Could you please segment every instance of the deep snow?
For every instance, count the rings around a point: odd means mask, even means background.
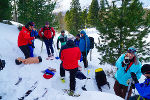
[[[115,81],[111,76],[107,77],[111,86],[110,90],[106,85],[102,87],[103,92],[98,91],[94,77],[95,75],[95,69],[99,68],[103,68],[105,70],[103,71],[110,70],[108,71],[115,70],[113,66],[111,66],[108,64],[103,65],[99,65],[99,60],[97,59],[100,55],[98,53],[96,48],[95,47],[92,51],[92,61],[90,61],[90,53],[88,56],[89,66],[88,70],[90,70],[89,76],[88,74],[87,76],[86,70],[82,67],[82,71],[86,76],[92,78],[87,81],[86,87],[88,91],[84,91],[80,88],[85,84],[85,80],[82,80],[76,79],[76,93],[80,93],[82,95],[79,97],[71,97],[67,95],[68,94],[63,95],[62,89],[69,89],[69,74],[70,73],[66,72],[66,78],[65,76],[66,81],[63,85],[60,80],[59,70],[60,60],[53,59],[55,60],[46,60],[47,55],[45,45],[43,45],[43,48],[42,53],[40,53],[41,49],[42,42],[37,39],[35,41],[35,47],[36,47],[34,52],[35,56],[40,56],[43,58],[43,62],[38,64],[24,65],[16,65],[14,60],[18,57],[23,57],[23,53],[20,50],[17,45],[17,40],[19,32],[16,26],[12,25],[9,25],[0,23],[0,28],[1,32],[0,41],[1,45],[0,46],[0,58],[6,60],[6,64],[5,68],[1,71],[0,72],[0,95],[4,96],[2,100],[18,100],[16,99],[22,96],[23,96],[26,91],[31,87],[34,82],[38,81],[38,84],[37,88],[24,100],[32,100],[42,95],[44,90],[44,88],[48,88],[48,92],[44,97],[39,100],[87,100],[85,99],[92,100],[122,100],[121,98],[115,95],[114,94],[113,88],[114,82]],[[43,78],[43,73],[40,72],[48,68],[49,67],[56,68],[57,72],[55,74],[53,78],[49,79],[48,80]],[[90,29],[86,29],[85,31],[87,32],[88,36],[91,36],[95,38],[95,42],[98,42],[98,31],[96,31],[94,27]],[[56,48],[56,44],[57,38],[60,34],[58,32],[56,36],[54,39],[54,48],[55,54],[54,52],[55,57],[58,56],[58,52]],[[22,82],[18,85],[14,85],[18,80],[20,76],[22,78]],[[83,67],[83,63],[79,62],[79,66]],[[67,31],[66,34],[68,34]]]

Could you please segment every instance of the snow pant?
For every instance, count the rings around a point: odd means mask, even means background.
[[[82,52],[83,59],[84,67],[87,68],[88,66],[87,56],[89,52],[88,50],[86,55],[86,52]]]
[[[34,52],[34,48],[31,46],[29,46],[30,50],[30,57],[34,57],[33,50]]]
[[[28,45],[22,45],[24,46],[19,46],[19,47],[24,54],[25,58],[26,59],[30,57],[30,49]]]
[[[125,99],[126,93],[128,89],[128,86],[125,86],[121,84],[116,80],[114,86],[114,90],[116,95],[121,97]],[[128,94],[127,100],[129,100],[129,98],[131,95],[132,91],[132,87],[131,86]]]
[[[49,55],[52,53],[53,54],[54,52],[53,45],[52,47],[53,41],[53,39],[51,38],[49,39],[44,39],[44,42],[46,46],[48,56],[51,56]],[[51,49],[51,53],[50,50]]]
[[[75,91],[76,81],[75,77],[76,79],[76,73],[78,70],[78,68],[72,69],[64,69],[62,65],[60,68],[60,76],[63,77],[65,76],[65,70],[69,71],[70,75],[70,90],[71,90]]]
[[[129,100],[150,100],[150,99],[146,99],[141,97],[140,95],[137,95],[130,97]]]

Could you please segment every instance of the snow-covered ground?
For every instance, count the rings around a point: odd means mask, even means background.
[[[106,86],[102,87],[103,92],[98,91],[98,90],[95,79],[95,69],[99,68],[103,68],[105,70],[103,71],[109,70],[113,70],[114,67],[107,64],[103,65],[99,65],[99,61],[98,59],[99,55],[96,48],[95,47],[92,51],[92,61],[90,61],[90,53],[88,56],[89,66],[88,70],[90,70],[89,74],[87,76],[87,72],[83,67],[83,63],[79,61],[79,65],[82,67],[82,71],[86,76],[92,78],[87,81],[86,87],[88,91],[83,91],[81,88],[85,83],[86,80],[82,80],[76,79],[76,93],[78,93],[82,95],[79,97],[71,97],[66,94],[63,94],[62,89],[69,89],[69,74],[66,70],[66,78],[65,76],[66,82],[61,84],[59,72],[60,60],[55,59],[53,60],[48,60],[44,59],[47,57],[46,48],[44,44],[42,52],[41,54],[41,50],[42,42],[37,39],[35,41],[35,48],[34,52],[35,56],[40,56],[43,58],[43,62],[38,64],[24,65],[16,65],[14,60],[18,57],[23,57],[23,53],[20,50],[17,45],[17,40],[19,32],[16,26],[12,25],[9,25],[0,23],[0,31],[1,29],[0,38],[0,58],[5,60],[6,61],[6,65],[4,69],[0,72],[0,96],[4,96],[2,100],[17,100],[17,98],[22,97],[27,90],[37,81],[38,82],[37,87],[25,100],[33,100],[43,94],[45,88],[49,89],[48,90],[47,94],[42,98],[39,99],[42,100],[93,100],[124,100],[119,97],[115,95],[114,94],[113,88],[114,82],[115,81],[111,76],[107,77],[110,84],[110,89]],[[49,67],[51,67],[56,69],[57,70],[53,78],[49,79],[44,79],[43,77],[43,73],[40,72],[48,68]],[[96,43],[97,41],[98,43],[98,31],[94,29],[96,28],[93,28],[89,29],[84,30],[87,32],[88,36],[90,36],[94,37]],[[55,57],[58,56],[58,52],[56,48],[56,45],[57,37],[61,34],[57,33],[55,38],[54,39],[54,48],[55,54],[54,52]],[[19,85],[15,85],[15,84],[21,76],[22,80],[22,81]]]

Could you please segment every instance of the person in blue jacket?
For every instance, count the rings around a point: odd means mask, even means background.
[[[77,45],[79,48],[80,38],[80,34],[77,34],[76,37],[75,41],[74,39],[75,45]]]
[[[145,81],[143,83],[139,83],[139,82],[135,73],[131,73],[132,78],[134,82],[136,90],[138,91],[139,95],[132,96],[129,100],[150,100],[150,64],[144,64],[141,69],[142,74],[146,77]]]
[[[33,52],[35,47],[34,44],[34,40],[31,40],[32,44],[30,44],[28,45],[30,49],[30,57],[34,57],[34,56]],[[33,28],[30,35],[32,37],[37,37],[38,35],[38,33],[35,28]]]
[[[85,68],[89,67],[88,66],[87,55],[88,55],[90,48],[90,41],[87,35],[86,34],[86,33],[83,29],[80,33],[81,35],[79,45],[80,51],[81,51],[84,65]]]
[[[116,95],[121,97],[124,98],[125,98],[128,87],[129,81],[131,78],[131,74],[129,73],[133,72],[136,73],[137,77],[137,79],[140,79],[141,75],[142,75],[141,70],[141,63],[138,59],[136,52],[136,49],[134,47],[130,47],[125,54],[122,54],[116,62],[117,71],[115,75],[116,80],[114,86],[114,91]],[[127,99],[129,100],[129,98],[131,95],[132,91],[132,87],[131,87],[128,94],[128,98]]]

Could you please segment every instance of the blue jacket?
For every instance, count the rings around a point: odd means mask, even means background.
[[[35,30],[36,31],[32,30],[30,36],[33,37],[38,36],[38,32]],[[30,41],[33,43],[34,46],[34,40]]]
[[[115,75],[115,77],[119,83],[123,85],[128,86],[127,82],[128,82],[129,79],[131,79],[131,72],[134,72],[137,76],[137,77],[139,80],[142,74],[141,71],[141,63],[139,60],[137,65],[136,65],[133,63],[130,68],[129,68],[127,72],[125,72],[125,71],[127,67],[128,66],[122,67],[122,61],[124,61],[125,54],[124,54],[119,57],[119,58],[116,62],[116,66],[118,69]]]
[[[79,47],[80,39],[79,40],[75,39],[74,41],[75,45]]]
[[[142,98],[150,99],[150,79],[146,79],[143,83],[139,83],[135,84],[135,86],[140,96],[144,97]]]
[[[86,50],[89,51],[90,49],[90,41],[87,35],[86,34],[85,32],[83,36],[84,37],[80,37],[79,47],[81,52],[86,52]],[[87,42],[87,46],[86,48],[86,44]]]

